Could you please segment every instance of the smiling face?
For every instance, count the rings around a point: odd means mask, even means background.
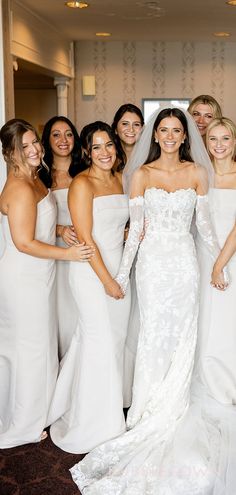
[[[208,136],[207,146],[209,151],[212,156],[218,160],[223,159],[230,156],[231,158],[234,154],[234,152],[236,141],[229,129],[223,125],[218,125],[210,130]]]
[[[185,138],[184,129],[182,124],[178,118],[174,116],[170,116],[161,120],[155,132],[155,138],[158,142],[162,151],[169,153],[173,153],[178,151]]]
[[[62,121],[56,121],[52,126],[50,134],[49,143],[52,149],[52,153],[58,157],[67,157],[71,155],[74,145],[74,136],[72,131],[70,127],[66,122]]]
[[[16,163],[20,165],[23,159],[23,165],[32,168],[37,168],[40,164],[42,157],[42,148],[40,143],[35,133],[31,130],[24,132],[22,139],[22,150],[15,150],[13,154],[13,158],[15,159]]]
[[[93,135],[92,141],[91,152],[92,167],[97,167],[102,170],[106,171],[107,170],[111,170],[116,160],[116,148],[113,142],[106,131],[96,131]]]
[[[122,117],[119,121],[117,125],[116,132],[118,135],[122,143],[126,145],[130,145],[130,146],[134,145],[139,137],[140,133],[142,129],[142,124],[139,116],[132,112],[128,112],[128,111],[124,113]]]
[[[200,133],[202,137],[205,136],[207,129],[208,126],[214,117],[213,112],[214,114],[213,109],[210,105],[199,103],[193,108],[192,113],[191,113],[196,123]]]

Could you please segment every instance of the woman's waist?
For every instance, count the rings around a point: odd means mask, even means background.
[[[0,261],[11,264],[13,266],[20,265],[25,268],[30,267],[35,268],[38,270],[44,269],[52,266],[56,263],[53,259],[41,258],[24,253],[20,251],[13,245],[7,244],[1,257]]]
[[[147,229],[145,233],[145,237],[149,237],[151,238],[153,237],[160,238],[164,236],[176,237],[176,238],[185,236],[186,237],[192,237],[192,235],[189,229],[188,228],[178,229],[174,229],[162,227],[151,227]]]

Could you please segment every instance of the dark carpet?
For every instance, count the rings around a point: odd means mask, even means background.
[[[39,443],[30,444],[10,449],[4,449],[0,450],[0,495],[81,495],[72,479],[69,470],[74,464],[83,458],[83,455],[76,455],[67,453],[56,447],[49,437]]]

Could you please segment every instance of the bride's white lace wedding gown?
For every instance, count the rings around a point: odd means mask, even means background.
[[[130,212],[131,222],[130,231],[117,280],[124,289],[128,282],[130,268],[139,244],[139,240],[145,218],[146,231],[144,239],[139,248],[136,269],[136,277],[141,321],[134,380],[133,399],[127,420],[128,432],[97,447],[80,462],[71,469],[72,476],[82,493],[88,495],[206,495],[215,494],[214,489],[218,485],[217,495],[225,495],[224,484],[220,477],[219,466],[221,462],[220,432],[215,421],[209,421],[202,436],[198,431],[202,419],[197,415],[194,405],[189,408],[189,393],[196,341],[199,292],[199,275],[194,243],[190,230],[193,213],[196,208],[196,222],[198,230],[214,259],[220,251],[210,223],[207,196],[197,196],[195,189],[182,189],[169,193],[165,190],[152,187],[146,190],[144,195],[130,200]]]

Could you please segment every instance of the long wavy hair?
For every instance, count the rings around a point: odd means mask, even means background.
[[[116,156],[118,160],[121,160],[123,155],[120,149],[117,135],[115,133],[109,124],[101,121],[96,121],[85,126],[84,126],[80,134],[83,151],[83,158],[81,166],[80,171],[90,167],[92,163],[91,160],[91,155],[93,140],[93,136],[96,132],[101,131],[106,132],[111,140],[114,144],[116,149]]]
[[[43,130],[42,137],[42,144],[45,152],[44,156],[44,160],[47,165],[50,171],[47,173],[42,169],[39,174],[41,179],[48,188],[52,187],[53,177],[53,152],[50,143],[50,138],[52,126],[57,122],[65,122],[70,128],[73,134],[74,138],[74,146],[71,155],[71,162],[68,171],[69,175],[73,178],[78,174],[81,158],[82,152],[81,145],[81,141],[78,133],[74,125],[67,117],[63,116],[54,116],[46,122]]]
[[[144,124],[144,118],[140,108],[135,105],[131,103],[127,103],[122,105],[121,105],[116,112],[113,119],[111,126],[114,132],[117,133],[117,127],[119,122],[122,118],[125,113],[127,112],[136,114],[140,120],[142,128]],[[120,164],[119,165],[119,170],[123,169],[127,161],[127,158],[122,146],[121,141],[118,135],[117,134],[117,139],[118,145],[121,150],[122,159]]]
[[[185,138],[179,149],[179,155],[180,161],[186,161],[193,162],[190,150],[190,144],[188,128],[187,120],[184,113],[180,109],[176,108],[167,108],[160,111],[154,123],[150,146],[148,156],[145,162],[145,164],[151,163],[152,161],[156,160],[160,157],[161,153],[161,149],[159,143],[155,143],[155,133],[159,125],[162,120],[168,117],[175,117],[181,122],[185,134]]]
[[[28,131],[32,131],[35,135],[39,142],[40,142],[39,136],[35,128],[28,122],[22,119],[15,119],[15,118],[6,122],[2,127],[0,131],[0,138],[2,145],[2,153],[7,165],[14,169],[15,173],[19,173],[19,168],[13,160],[13,155],[15,151],[18,151],[22,161],[23,165],[25,161],[25,158],[22,141],[23,135]],[[41,167],[45,169],[45,173],[47,168],[42,162]]]

